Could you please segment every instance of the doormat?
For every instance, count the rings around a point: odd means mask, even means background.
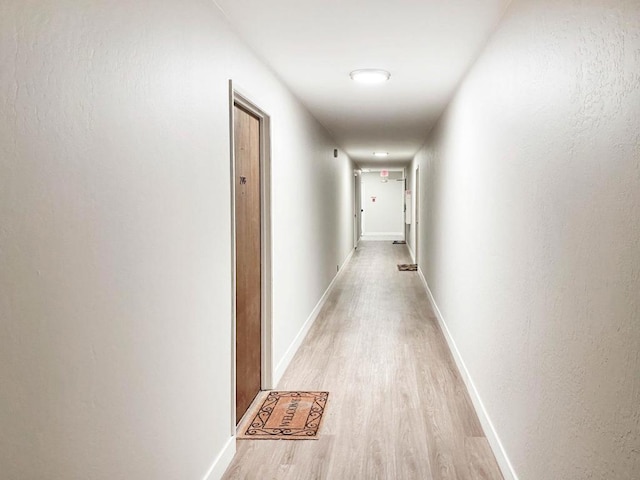
[[[242,439],[302,440],[306,439],[317,440],[319,430],[329,393],[325,392],[285,391],[273,391],[267,392],[266,399],[256,402],[255,407],[246,417],[238,429],[237,438]]]
[[[398,264],[397,266],[399,271],[417,271],[417,264]]]
[[[406,244],[406,241],[402,240],[395,240],[394,239],[393,244]]]

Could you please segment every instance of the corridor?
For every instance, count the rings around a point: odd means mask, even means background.
[[[397,271],[396,264],[411,262],[406,246],[384,241],[362,241],[339,279],[309,334],[277,387],[282,390],[325,390],[331,392],[319,441],[238,440],[236,457],[224,476],[224,480],[239,479],[404,479],[498,479],[502,478],[437,322],[417,273]]]
[[[30,1],[2,0],[0,10],[0,480],[323,480],[640,480],[640,0],[344,0]],[[236,420],[260,389],[330,391],[319,441],[242,440],[236,437]],[[395,264],[417,262],[419,272],[399,272]]]

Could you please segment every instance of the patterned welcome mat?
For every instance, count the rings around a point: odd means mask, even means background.
[[[299,440],[310,439],[314,440],[318,438],[318,433],[329,394],[328,392],[281,391],[266,392],[265,400],[256,402],[254,409],[246,415],[244,420],[238,429],[237,434],[237,439],[284,439]]]
[[[397,266],[399,271],[417,271],[417,264],[398,264]]]

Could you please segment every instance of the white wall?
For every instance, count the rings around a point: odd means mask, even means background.
[[[635,0],[514,0],[501,24],[415,160],[420,165],[423,197],[420,254],[423,271],[464,363],[517,475],[521,480],[562,479],[568,480],[601,479],[631,480],[640,478],[640,63],[640,4]]]
[[[396,175],[390,174],[388,181],[384,184],[381,180],[380,172],[363,172],[361,177],[363,220],[363,238],[376,239],[396,238],[401,239],[404,234],[404,215],[403,211],[404,205],[404,182],[396,181],[396,177],[401,178],[401,173],[395,171]]]
[[[335,160],[331,138],[229,29],[212,2],[206,0],[117,2],[31,1],[10,0],[0,3],[0,348],[0,462],[3,479],[202,479],[231,437],[231,292],[228,79],[232,79],[272,117],[273,147],[274,363],[278,363],[351,249],[351,204],[351,163],[343,154]],[[223,469],[228,456],[219,463],[212,478]]]

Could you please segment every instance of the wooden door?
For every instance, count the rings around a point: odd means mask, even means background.
[[[234,109],[235,195],[236,269],[236,423],[240,420],[258,393],[261,387],[261,195],[260,148],[260,120],[256,117],[236,105]]]

